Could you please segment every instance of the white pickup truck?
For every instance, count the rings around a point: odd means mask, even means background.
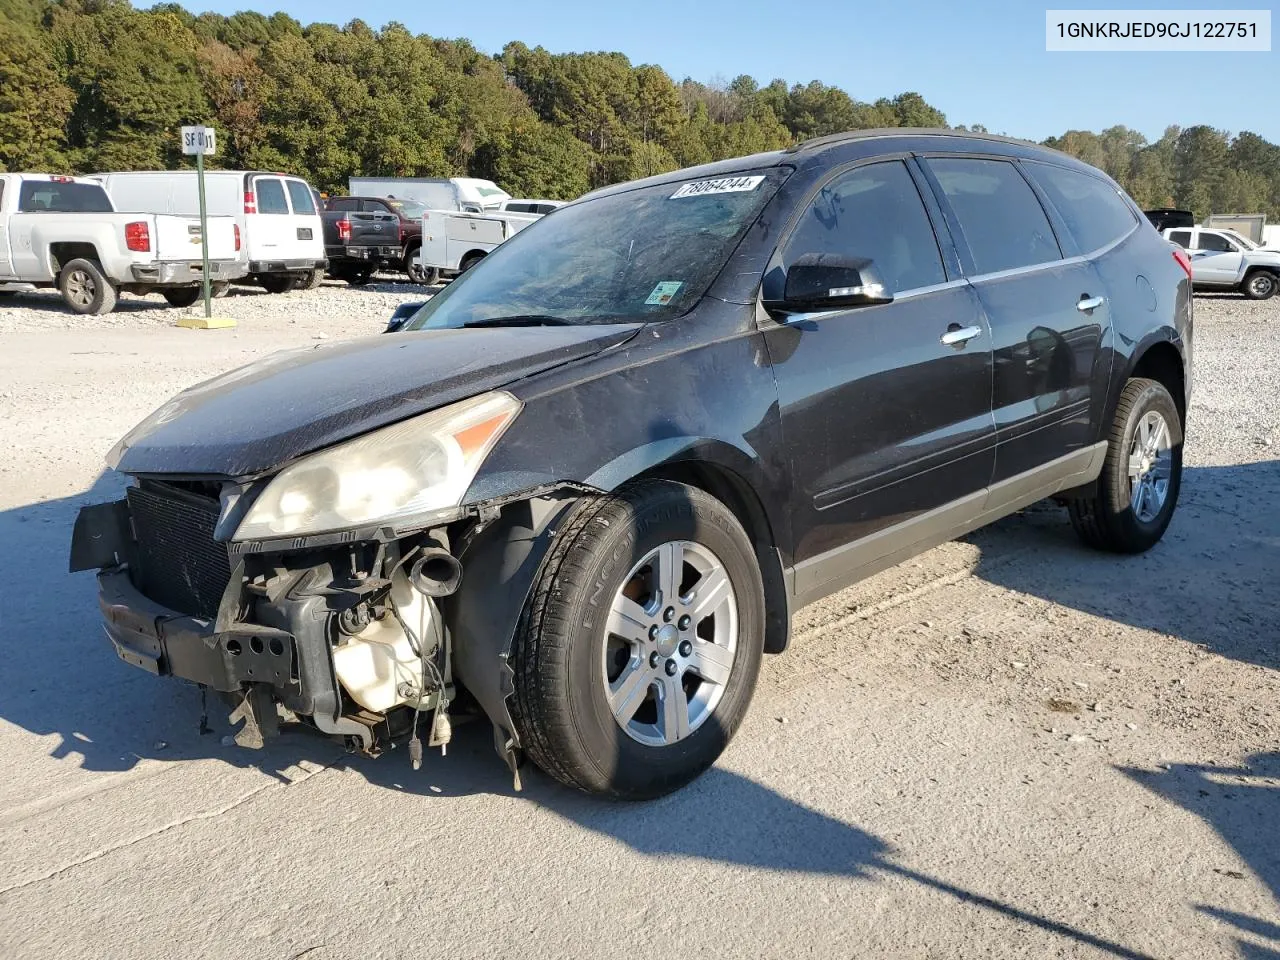
[[[1164,237],[1187,250],[1190,256],[1193,284],[1196,288],[1239,291],[1250,299],[1265,300],[1274,295],[1280,287],[1280,251],[1263,248],[1231,229],[1194,226],[1162,230]]]
[[[26,283],[41,287],[57,286],[70,309],[81,314],[106,314],[114,308],[120,291],[143,294],[158,290],[173,306],[189,306],[199,298],[203,276],[200,220],[193,217],[116,212],[102,184],[93,179],[32,173],[0,174],[0,284]],[[225,283],[244,275],[246,267],[239,259],[240,234],[232,217],[209,217],[210,282]]]
[[[422,241],[418,256],[424,274],[429,275],[432,271],[456,275],[467,271],[497,246],[546,214],[538,213],[495,212],[478,213],[429,210],[422,217]]]

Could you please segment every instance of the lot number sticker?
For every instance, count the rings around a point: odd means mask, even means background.
[[[667,305],[673,298],[684,283],[677,281],[664,281],[658,283],[646,301],[644,305]]]
[[[669,199],[674,199],[711,194],[738,192],[748,192],[756,189],[766,178],[762,175],[725,178],[695,182],[682,185]]]

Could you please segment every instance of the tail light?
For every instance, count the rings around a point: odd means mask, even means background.
[[[234,248],[237,253],[241,250],[241,232],[238,224],[233,224],[234,236]]]
[[[1179,247],[1172,252],[1173,257],[1183,269],[1189,280],[1192,276],[1192,266],[1190,258],[1183,248]]]
[[[151,243],[148,224],[144,222],[130,222],[125,225],[125,234],[126,246],[128,250],[138,252],[149,252],[151,248]]]
[[[246,190],[244,196],[244,214],[257,214],[256,196],[252,190]]]
[[[351,237],[351,224],[348,219],[338,220],[336,224],[339,238],[343,243],[349,241]]]

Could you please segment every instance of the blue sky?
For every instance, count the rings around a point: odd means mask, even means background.
[[[1280,58],[1274,53],[1046,53],[1045,9],[1097,8],[1088,3],[912,0],[872,4],[819,0],[728,0],[617,2],[594,0],[395,3],[369,0],[358,5],[338,0],[188,0],[187,8],[229,14],[243,8],[269,13],[282,9],[304,23],[322,21],[343,24],[357,16],[376,28],[394,19],[416,32],[442,37],[465,37],[489,54],[515,39],[556,52],[617,50],[639,63],[656,63],[678,81],[687,75],[702,81],[748,73],[763,84],[778,76],[791,83],[817,80],[841,87],[862,101],[913,90],[944,111],[951,123],[983,123],[989,130],[1038,140],[1074,128],[1098,130],[1121,123],[1155,140],[1168,124],[1208,124],[1235,132],[1247,129],[1280,143]],[[1117,0],[1112,7],[1159,9],[1271,9],[1256,0],[1228,4],[1164,2],[1156,5]]]

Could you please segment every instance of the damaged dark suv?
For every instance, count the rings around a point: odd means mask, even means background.
[[[189,679],[228,701],[241,743],[257,745],[283,720],[308,724],[369,754],[406,739],[416,766],[424,744],[443,745],[460,713],[487,717],[513,774],[523,754],[565,784],[613,797],[653,797],[681,786],[713,763],[745,716],[763,654],[785,649],[793,611],[877,571],[1043,498],[1059,497],[1086,543],[1109,551],[1142,552],[1162,538],[1178,499],[1192,338],[1189,265],[1105,174],[1057,152],[996,137],[896,130],[859,132],[599,190],[527,228],[421,308],[399,332],[279,354],[184,391],[127,435],[108,460],[135,480],[122,501],[85,508],[76,522],[71,569],[99,569],[100,605],[118,656],[146,671]]]

